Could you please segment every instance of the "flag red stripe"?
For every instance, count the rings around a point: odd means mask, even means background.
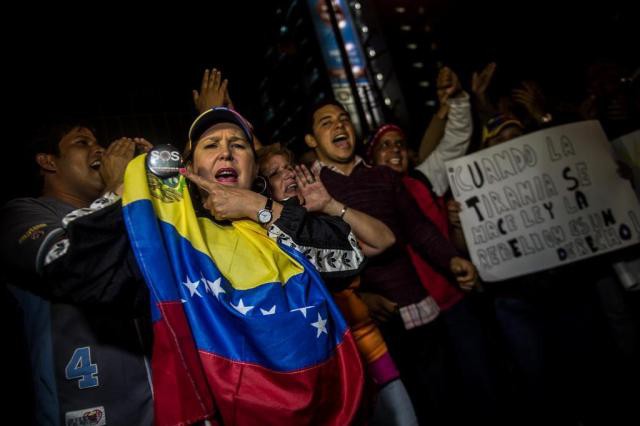
[[[294,372],[277,372],[252,364],[237,362],[206,352],[200,352],[202,364],[212,389],[216,389],[214,397],[217,409],[220,411],[224,424],[245,425],[284,425],[297,424],[342,425],[351,424],[360,406],[363,389],[363,373],[357,348],[351,334],[347,332],[342,343],[337,347],[333,357],[320,365]]]
[[[155,425],[177,425],[190,424],[212,417],[215,411],[213,401],[191,332],[180,301],[157,304],[162,314],[162,318],[154,323],[154,339],[152,361],[152,368],[154,395]]]

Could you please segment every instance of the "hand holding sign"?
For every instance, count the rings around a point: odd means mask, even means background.
[[[458,284],[463,291],[471,291],[478,283],[477,271],[473,264],[467,260],[460,257],[452,257],[450,265],[450,270],[454,275]]]
[[[461,205],[460,217],[470,255],[484,281],[498,281],[546,269],[595,256],[635,244],[640,240],[640,207],[628,181],[620,179],[605,134],[597,121],[588,121],[559,126],[529,134],[461,158],[447,162],[448,175],[454,197]],[[450,216],[455,214],[455,208],[450,205]]]
[[[454,200],[449,200],[447,203],[448,220],[450,225],[455,228],[461,228],[460,213],[461,209],[461,205],[458,201]]]

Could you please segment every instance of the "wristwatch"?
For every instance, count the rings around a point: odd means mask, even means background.
[[[264,208],[258,210],[257,215],[257,219],[260,224],[268,224],[272,219],[272,213],[273,199],[269,198],[268,198]]]

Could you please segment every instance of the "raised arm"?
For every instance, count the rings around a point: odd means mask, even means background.
[[[194,105],[199,114],[207,110],[219,106],[225,106],[230,108],[234,108],[233,104],[230,98],[228,90],[228,80],[222,78],[221,72],[215,68],[210,71],[206,68],[203,74],[200,90],[193,90],[192,93]]]
[[[331,216],[339,217],[348,224],[359,241],[363,252],[367,256],[374,256],[382,252],[395,243],[395,237],[392,231],[381,221],[369,215],[338,202],[329,194],[320,178],[319,173],[312,174],[305,165],[295,166],[296,180],[301,196],[304,200],[304,206],[311,212],[318,211]]]
[[[472,136],[472,120],[469,96],[462,89],[456,74],[449,70],[446,74],[450,77],[442,82],[443,88],[446,92],[443,96],[449,106],[449,110],[443,136],[431,153],[415,168],[428,178],[436,195],[442,196],[449,188],[445,165],[447,161],[460,157],[466,153]]]
[[[421,140],[418,155],[418,163],[422,163],[436,148],[444,135],[446,120],[449,110],[449,106],[447,102],[450,97],[455,96],[462,90],[457,75],[448,67],[444,67],[439,70],[437,81],[437,92],[439,104],[439,108],[432,118]]]
[[[481,125],[485,125],[489,119],[491,117],[497,113],[496,109],[491,103],[487,94],[487,90],[491,82],[496,69],[496,64],[492,62],[487,65],[482,71],[473,73],[471,82],[474,105],[478,113],[480,119]]]

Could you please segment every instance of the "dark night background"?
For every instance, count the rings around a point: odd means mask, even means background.
[[[188,125],[195,113],[192,106],[191,90],[197,88],[204,67],[218,66],[230,81],[229,89],[238,109],[252,121],[260,133],[262,117],[257,88],[264,77],[263,55],[279,29],[272,19],[277,1],[236,1],[180,12],[154,7],[153,14],[133,13],[129,10],[76,8],[72,10],[39,9],[38,14],[3,30],[4,47],[5,139],[12,160],[6,162],[2,176],[5,186],[2,201],[32,192],[30,159],[25,153],[26,142],[33,129],[51,117],[70,114],[91,116],[101,138],[109,141],[121,135],[146,137],[153,142],[183,143]],[[497,87],[511,78],[535,77],[554,90],[569,95],[577,91],[582,79],[582,65],[599,57],[638,64],[635,16],[624,2],[616,1],[574,5],[548,0],[512,3],[451,0],[424,1],[426,24],[432,26],[441,60],[457,69],[463,80],[468,81],[470,74],[493,59],[499,63]],[[409,3],[397,1],[388,5]]]
[[[120,6],[110,3],[95,3],[79,6],[43,5],[13,6],[4,15],[2,38],[3,161],[0,176],[3,187],[0,205],[13,197],[37,195],[37,170],[29,152],[29,141],[37,128],[62,116],[85,116],[94,124],[99,140],[105,144],[121,136],[144,137],[156,144],[169,142],[182,147],[194,112],[191,89],[198,89],[204,68],[218,67],[229,80],[229,91],[237,109],[255,125],[258,136],[267,144],[273,131],[265,122],[264,104],[260,97],[261,86],[272,84],[276,93],[281,89],[268,75],[265,58],[266,49],[276,44],[281,24],[275,20],[277,8],[291,0],[236,1],[217,1],[185,11],[174,10],[172,4],[147,6],[147,10],[134,12],[131,5]],[[610,60],[635,70],[640,63],[638,28],[638,14],[632,11],[632,2],[609,0],[605,2],[567,2],[549,0],[511,2],[454,0],[360,0],[365,9],[370,2],[380,5],[382,25],[394,26],[393,7],[418,3],[424,8],[424,25],[428,25],[437,48],[432,51],[434,58],[424,58],[455,68],[467,90],[471,74],[493,60],[499,64],[492,91],[506,90],[515,81],[530,78],[538,80],[550,94],[575,101],[582,96],[585,65],[597,60]],[[389,39],[388,44],[406,45],[406,41]],[[21,408],[8,410],[21,417]],[[404,59],[394,58],[394,66]]]

